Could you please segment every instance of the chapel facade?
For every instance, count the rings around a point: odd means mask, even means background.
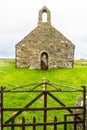
[[[49,10],[45,5],[39,12],[38,15],[38,26],[33,30],[18,43],[16,45],[16,67],[20,68],[27,67],[31,69],[35,69],[36,68],[40,69],[45,70],[53,68],[71,68],[73,67],[74,59],[74,51],[75,47],[73,43],[69,40],[61,33],[51,25],[51,14]],[[43,21],[43,16],[45,12],[46,16],[46,21]]]

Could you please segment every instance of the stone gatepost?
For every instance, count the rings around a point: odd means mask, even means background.
[[[76,106],[83,106],[83,98],[84,97],[80,96],[75,105]],[[85,120],[86,118],[85,123],[85,128],[86,126],[85,130],[87,130],[87,94],[86,96],[86,111]],[[82,125],[81,124],[81,123],[77,125],[77,130],[84,130]],[[79,112],[83,113],[84,112],[80,109],[76,110],[75,113],[79,113],[77,112],[81,113]],[[79,117],[83,119],[83,114]]]

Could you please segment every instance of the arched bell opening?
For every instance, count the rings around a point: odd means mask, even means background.
[[[50,25],[51,23],[51,16],[50,12],[48,8],[44,6],[39,12],[38,21],[39,19],[38,23],[40,26],[42,22],[43,25],[44,22]]]
[[[45,52],[44,51],[41,55],[41,70],[48,70],[48,54]]]
[[[42,15],[42,22],[47,22],[47,12],[43,12]]]

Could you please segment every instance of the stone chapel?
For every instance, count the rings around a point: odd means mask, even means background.
[[[36,68],[40,69],[45,70],[53,68],[71,68],[73,67],[74,57],[74,51],[75,47],[73,43],[69,40],[62,34],[56,29],[51,25],[51,14],[49,10],[45,5],[39,12],[38,17],[38,26],[26,36],[25,36],[23,40],[16,44],[16,67],[20,68],[27,67],[31,69],[35,69]],[[46,16],[46,21],[43,20],[43,16],[45,12]]]

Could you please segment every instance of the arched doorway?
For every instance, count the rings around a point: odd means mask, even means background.
[[[45,52],[44,51],[41,55],[41,69],[43,70],[47,70],[48,68],[48,54]]]

